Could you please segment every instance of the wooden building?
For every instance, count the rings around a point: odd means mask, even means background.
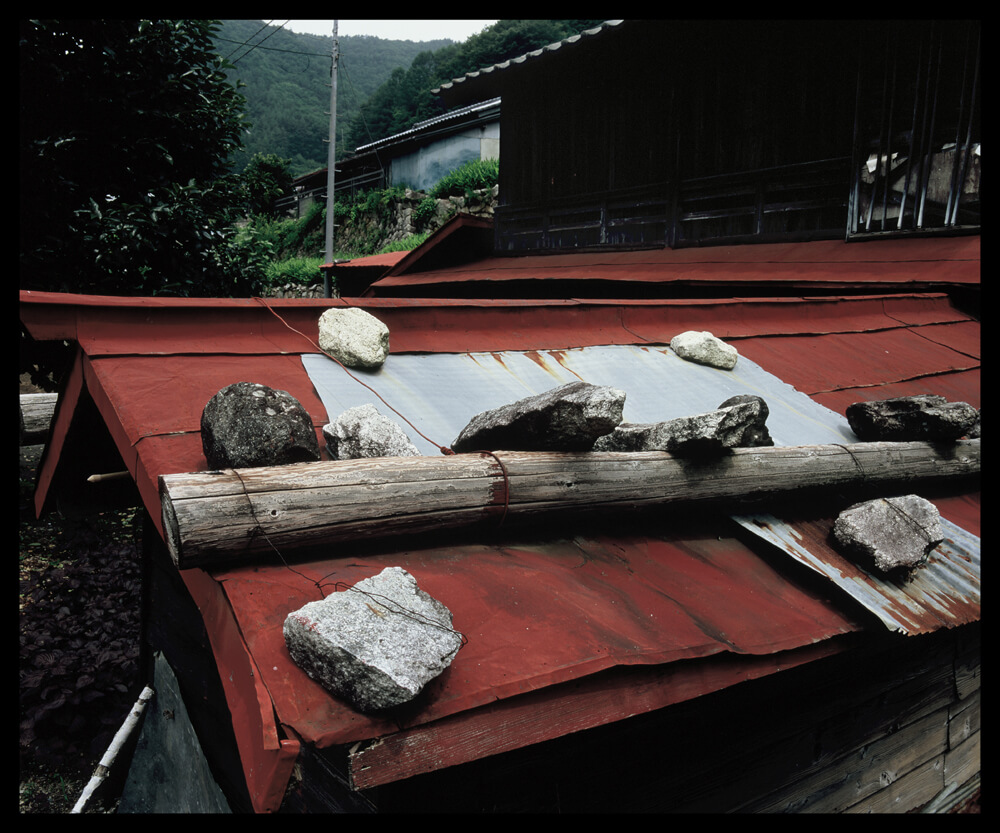
[[[899,231],[974,230],[979,226],[979,21],[763,20],[711,21],[611,21],[580,36],[452,81],[438,90],[450,107],[498,94],[503,101],[500,189],[502,207],[497,214],[497,252],[550,251],[589,247],[686,246],[744,242],[844,239]]]

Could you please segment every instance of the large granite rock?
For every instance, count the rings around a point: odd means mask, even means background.
[[[681,456],[708,455],[717,454],[728,448],[762,446],[772,446],[773,442],[765,424],[769,412],[764,399],[754,396],[739,396],[726,401],[718,409],[706,413],[682,417],[657,423],[641,424],[622,423],[610,434],[599,439],[594,446],[594,451],[665,451]]]
[[[210,399],[202,412],[201,429],[203,449],[210,469],[254,467],[318,461],[320,457],[319,445],[310,415],[297,400],[287,392],[250,382],[238,382],[223,388]]]
[[[446,606],[419,588],[414,577],[401,567],[390,567],[348,589],[307,604],[287,616],[283,628],[286,645],[295,663],[333,694],[346,700],[358,710],[367,713],[389,709],[410,701],[450,665],[462,644],[462,636],[452,629],[452,615]]]
[[[738,354],[736,349],[714,336],[710,331],[687,331],[674,337],[670,343],[670,348],[681,358],[698,363],[723,369],[731,370],[737,364]]]
[[[419,456],[419,452],[399,425],[390,419],[380,414],[372,404],[367,404],[343,411],[335,421],[326,425],[322,429],[330,458],[335,460],[378,457],[407,456]]]
[[[853,403],[846,410],[846,417],[853,432],[863,441],[941,441],[956,440],[974,433],[978,436],[979,412],[966,402],[949,402],[944,396],[930,395],[917,395],[873,401]]]
[[[479,450],[564,451],[590,450],[597,438],[612,431],[621,421],[625,398],[625,392],[611,387],[595,385],[581,381],[569,383],[540,394],[476,415],[463,429],[452,445],[453,450],[460,453]]]
[[[366,311],[355,307],[345,308],[332,308],[325,311],[319,319],[319,346],[348,368],[377,369],[383,364],[389,353],[389,331],[385,324]]]
[[[939,513],[934,504],[916,495],[908,495],[900,497],[881,498],[856,504],[841,512],[834,524],[833,536],[844,553],[885,573],[896,570],[910,570],[923,563],[930,552],[944,540]]]

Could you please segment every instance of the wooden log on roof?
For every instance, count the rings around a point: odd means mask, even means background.
[[[741,448],[711,459],[682,458],[663,452],[480,452],[438,457],[372,458],[160,476],[163,528],[170,553],[179,568],[246,561],[250,556],[353,541],[372,541],[400,535],[536,519],[565,512],[612,512],[707,500],[752,500],[818,488],[907,483],[917,490],[918,484],[980,473],[980,439],[949,443],[881,442],[784,447]]]

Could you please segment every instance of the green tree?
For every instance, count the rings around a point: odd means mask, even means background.
[[[273,204],[276,199],[290,192],[292,180],[289,169],[292,160],[284,159],[275,154],[262,154],[258,153],[251,158],[241,175],[246,194],[248,214],[270,216],[273,212]]]
[[[233,256],[234,223],[243,207],[241,180],[230,173],[229,158],[241,145],[244,98],[225,76],[226,65],[213,48],[214,21],[86,20],[20,20],[20,280],[22,288],[99,294],[227,296],[252,294],[261,276],[253,265]]]

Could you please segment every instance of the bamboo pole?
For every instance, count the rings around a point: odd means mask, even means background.
[[[147,703],[152,697],[155,691],[147,685],[143,690],[123,724],[119,729],[97,767],[73,809],[72,814],[82,813],[85,806],[95,791],[106,778],[118,754],[132,732],[138,724]]]
[[[741,448],[711,459],[679,458],[665,452],[481,452],[438,457],[375,458],[169,475],[160,478],[163,527],[169,550],[179,569],[221,562],[240,562],[255,554],[356,540],[375,540],[397,535],[537,518],[565,512],[611,512],[685,502],[757,499],[815,488],[934,481],[980,473],[980,439],[948,443],[884,442],[786,447]]]

